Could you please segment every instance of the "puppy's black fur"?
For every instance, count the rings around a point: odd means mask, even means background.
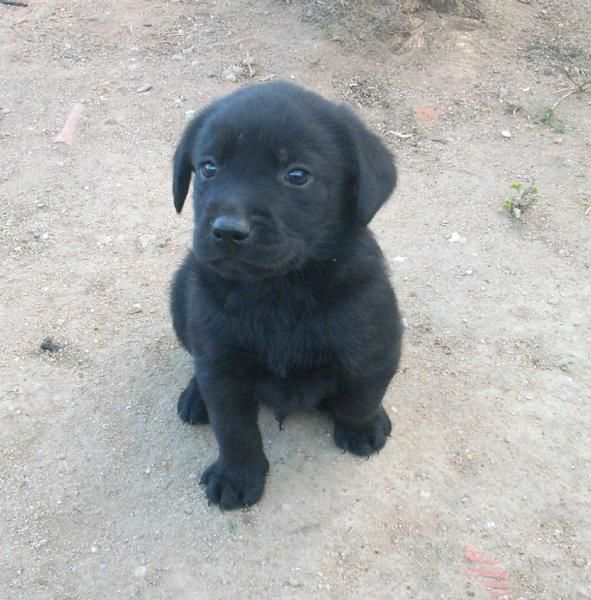
[[[264,454],[257,419],[259,402],[270,404],[280,422],[296,408],[319,406],[329,411],[335,422],[334,438],[339,447],[365,457],[382,448],[391,431],[391,422],[380,403],[399,362],[402,332],[395,297],[387,277],[381,251],[366,226],[394,189],[396,174],[391,154],[351,111],[292,84],[276,82],[243,88],[205,108],[186,128],[174,157],[173,193],[176,210],[180,212],[193,180],[194,223],[193,247],[173,279],[171,308],[175,332],[194,360],[194,375],[177,402],[181,420],[192,423],[211,422],[219,445],[219,458],[202,475],[209,501],[228,509],[254,504],[262,495],[269,464]]]

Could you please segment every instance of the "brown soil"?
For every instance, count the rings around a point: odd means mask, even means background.
[[[29,1],[28,8],[0,5],[0,457],[0,598],[13,599],[203,598],[426,599],[491,598],[490,585],[511,599],[591,599],[591,336],[590,215],[591,93],[573,93],[542,119],[544,112],[572,86],[562,67],[579,83],[591,77],[591,4],[586,0],[483,0],[483,20],[418,12],[408,16],[414,28],[397,36],[393,23],[353,14],[353,2],[103,0]],[[393,278],[408,325],[403,365],[385,400],[396,430],[383,452],[367,461],[341,454],[332,441],[330,422],[315,413],[291,416],[282,433],[265,410],[260,418],[271,472],[263,502],[248,511],[225,514],[207,504],[196,480],[217,452],[210,428],[184,427],[175,415],[176,398],[190,376],[191,364],[173,337],[166,303],[170,277],[190,241],[191,213],[175,216],[170,195],[170,158],[188,113],[241,85],[274,77],[290,79],[355,106],[398,156],[400,187],[372,225],[391,264]],[[534,181],[540,193],[518,220],[502,207],[513,183]],[[53,143],[74,103],[84,104],[72,146]],[[498,564],[478,564],[465,557],[467,544]],[[503,569],[508,577],[484,577],[464,569]]]

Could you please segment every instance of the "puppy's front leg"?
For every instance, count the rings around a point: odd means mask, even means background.
[[[360,456],[368,456],[382,448],[390,434],[392,429],[391,422],[382,405],[382,400],[391,376],[382,378],[357,380],[349,383],[339,395],[333,397],[329,402],[329,409],[335,421],[334,438],[337,446]]]
[[[219,450],[218,459],[204,471],[200,483],[206,484],[206,494],[209,502],[218,504],[223,509],[235,509],[251,505],[257,502],[262,496],[269,465],[263,451],[261,434],[257,424],[258,404],[254,398],[253,385],[248,379],[231,378],[226,372],[217,374],[200,370],[199,375],[199,384],[211,423],[218,442]]]

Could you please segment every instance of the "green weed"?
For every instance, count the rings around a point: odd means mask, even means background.
[[[536,202],[538,198],[538,189],[532,180],[532,183],[527,185],[517,182],[512,183],[510,187],[515,192],[512,196],[505,199],[503,203],[503,208],[509,211],[512,216],[516,218],[520,218],[523,210]]]

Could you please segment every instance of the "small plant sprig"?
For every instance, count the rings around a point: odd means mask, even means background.
[[[571,84],[570,86],[556,91],[556,93],[561,93],[565,92],[551,107],[550,112],[553,112],[562,101],[574,94],[583,93],[591,91],[591,79],[585,79],[580,68],[573,64],[571,69],[577,74],[573,75],[569,69],[563,65],[561,67],[562,72],[567,78]]]
[[[553,132],[559,134],[564,134],[566,129],[564,123],[556,119],[555,112],[553,107],[546,110],[541,116],[542,123],[552,128]]]
[[[333,28],[330,24],[324,23],[320,25],[320,27],[323,37],[327,40],[333,40],[335,36]]]
[[[511,184],[511,189],[517,193],[510,197],[506,198],[503,204],[504,208],[509,211],[512,216],[518,219],[520,218],[523,210],[535,203],[538,199],[538,189],[535,185],[534,180],[531,183],[527,185],[517,182]]]

